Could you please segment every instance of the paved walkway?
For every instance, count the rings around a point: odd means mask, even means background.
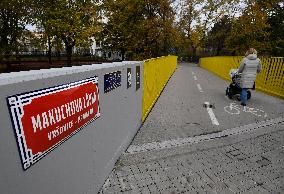
[[[100,193],[104,194],[113,193],[154,194],[199,193],[284,193],[284,101],[253,91],[252,98],[247,108],[240,107],[238,101],[231,101],[224,96],[225,87],[229,84],[202,69],[191,64],[180,64],[150,114],[126,152],[121,156],[114,169],[105,183]]]

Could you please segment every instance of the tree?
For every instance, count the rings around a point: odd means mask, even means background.
[[[29,14],[28,14],[30,9],[28,5],[29,5],[29,0],[1,0],[0,3],[0,58],[3,58],[6,63],[6,71],[9,72],[11,71],[11,65],[8,61],[11,54],[16,53],[16,55],[19,51],[20,42],[19,40],[24,32],[25,26],[29,19]]]
[[[28,0],[1,0],[0,3],[0,54],[5,56],[10,54],[13,52],[18,52],[19,39],[21,36],[24,30],[26,25],[29,18],[29,17],[28,13],[30,8],[26,5],[30,5]]]
[[[228,35],[231,30],[231,26],[232,26],[231,22],[231,18],[230,18],[226,15],[225,15],[216,23],[214,24],[213,28],[209,31],[208,35],[207,46],[208,47],[214,51],[216,51],[216,53],[214,52],[211,54],[218,55],[223,54],[222,51],[225,47],[225,40],[228,36]]]
[[[132,2],[125,0],[119,1],[109,0],[105,0],[104,5],[105,16],[107,19],[107,23],[105,23],[101,36],[102,43],[104,48],[108,50],[117,50],[121,52],[122,56],[122,60],[124,60],[126,51],[130,50],[135,47],[132,43],[133,36],[135,35],[135,31],[137,26],[136,21],[138,24],[140,18],[139,13],[135,12],[135,7],[138,6],[138,1],[132,1]]]
[[[246,8],[240,17],[234,20],[232,25],[232,29],[227,38],[225,42],[227,48],[236,54],[243,54],[248,48],[253,47],[262,52],[266,52],[270,49],[269,35],[269,31],[268,17],[268,13],[266,9],[263,9],[263,4],[256,2],[251,2]]]
[[[240,0],[207,0],[202,2],[201,14],[203,14],[200,21],[205,31],[207,32],[214,26],[211,24],[216,24],[216,23],[221,20],[219,19],[225,17],[223,16],[233,17],[238,13],[240,12],[242,8],[241,9],[240,3],[239,5]]]
[[[185,40],[185,50],[189,51],[191,56],[195,57],[198,48],[204,48],[206,41],[207,43],[208,33],[211,29],[215,23],[217,23],[220,19],[226,15],[232,15],[236,14],[237,10],[239,9],[238,4],[239,0],[205,0],[207,1],[199,0],[183,0],[181,5],[180,24],[180,28]]]
[[[174,25],[174,11],[172,5],[173,1],[167,0],[157,0],[153,1],[149,0],[144,0],[143,3],[144,3],[143,10],[143,14],[146,19],[142,23],[143,28],[139,31],[142,32],[142,37],[145,37],[142,43],[143,49],[146,54],[151,57],[155,57],[168,54],[170,48],[174,47],[175,43],[174,37],[176,33]]]
[[[49,48],[49,53],[51,50],[51,39],[59,38],[64,42],[67,55],[67,63],[70,67],[71,63],[72,51],[75,45],[79,47],[84,46],[90,44],[90,38],[94,36],[98,29],[99,29],[97,20],[98,18],[98,2],[91,0],[58,0],[46,1],[42,0],[37,2],[37,10],[39,10],[37,13],[37,22],[44,31],[48,40]]]
[[[121,51],[123,57],[127,53],[128,57],[135,59],[141,59],[160,56],[161,55],[168,54],[171,47],[174,47],[175,43],[173,34],[176,33],[174,26],[174,12],[170,0],[157,0],[153,1],[147,0],[123,0],[119,1],[111,0],[106,0],[104,4],[105,12],[107,19],[103,33],[102,40],[104,48],[108,49]]]
[[[284,5],[280,6],[280,4],[276,4],[276,5],[273,9],[271,14],[268,19],[268,22],[270,26],[270,34],[269,39],[271,43],[271,54],[274,56],[284,56],[284,12]]]
[[[197,44],[196,40],[194,45],[193,41],[194,43],[193,36],[195,26],[200,19],[200,10],[198,9],[201,5],[202,1],[200,0],[186,0],[181,2],[180,13],[179,12],[180,17],[179,24],[180,33],[184,40],[184,47],[182,48],[184,55],[188,55],[186,53],[192,52],[192,56],[196,56],[196,50]],[[197,33],[196,31],[195,33],[195,37],[196,37]]]
[[[274,50],[275,45],[272,45],[275,43],[274,38],[271,34],[274,30],[281,26],[273,26],[271,19],[275,13],[278,7],[280,7],[280,0],[252,0],[244,2],[246,3],[245,8],[242,13],[242,15],[234,20],[232,30],[229,36],[226,40],[226,47],[236,54],[241,54],[250,47],[253,47],[260,51],[264,54],[272,54],[271,50]],[[281,24],[281,15],[279,24]],[[282,34],[280,33],[276,32],[276,34]]]
[[[47,42],[48,44],[48,54],[49,64],[53,63],[52,62],[51,59],[52,43],[52,39],[56,36],[56,32],[53,26],[52,25],[52,20],[57,19],[53,17],[55,16],[54,12],[56,8],[57,2],[56,0],[44,1],[46,0],[39,0],[34,2],[34,7],[33,11],[34,15],[34,22],[39,30],[43,32],[42,42]]]

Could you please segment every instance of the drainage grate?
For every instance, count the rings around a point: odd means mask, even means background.
[[[203,106],[204,108],[208,108],[215,109],[215,105],[214,104],[204,103]]]

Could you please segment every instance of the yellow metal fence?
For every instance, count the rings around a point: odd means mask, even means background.
[[[175,56],[167,56],[165,57],[161,57],[144,61],[143,84],[142,110],[142,122],[144,122],[147,116],[151,110],[171,76],[174,72],[176,68],[177,64],[177,57]]]
[[[264,92],[270,95],[276,96],[280,98],[284,99],[284,58],[260,58],[262,63],[262,70],[257,77],[256,82],[256,89],[260,91]],[[238,68],[240,63],[242,59],[240,56],[236,57],[231,57],[227,56],[225,57],[209,57],[200,59],[200,66],[205,69],[213,73],[226,80],[230,80],[229,71],[234,68],[234,69]]]

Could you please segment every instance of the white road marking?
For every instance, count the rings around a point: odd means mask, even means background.
[[[209,102],[207,102],[203,103],[207,105],[207,110],[213,125],[219,125],[219,123],[216,117],[215,116],[213,111],[212,108],[209,107],[210,103],[209,105]]]
[[[246,106],[242,107],[241,105],[237,105],[236,103],[230,103],[230,105],[229,106],[225,106],[224,109],[226,112],[232,115],[238,115],[242,112],[241,111],[248,113],[250,113],[256,116],[261,117],[263,116],[264,118],[268,116],[266,112],[260,109]]]
[[[129,154],[134,154],[144,152],[157,150],[174,148],[175,147],[184,146],[196,143],[204,142],[205,141],[209,141],[218,138],[247,133],[269,126],[273,126],[277,125],[282,124],[284,123],[284,117],[280,117],[278,118],[272,119],[259,122],[246,125],[233,128],[224,130],[224,131],[219,132],[210,134],[197,136],[193,137],[181,138],[174,139],[161,142],[153,142],[140,145],[131,145],[124,154],[126,155]]]
[[[194,75],[194,80],[197,81],[197,77],[195,76]]]
[[[200,84],[197,84],[198,90],[201,92],[203,92],[202,88]]]

